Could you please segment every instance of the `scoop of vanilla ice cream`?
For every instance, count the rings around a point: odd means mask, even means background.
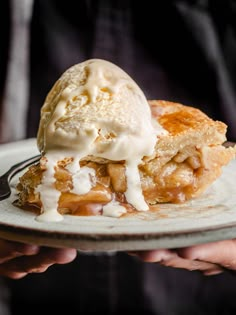
[[[156,142],[156,136],[163,129],[156,124],[154,127],[151,117],[150,108],[142,91],[130,76],[117,66],[108,61],[97,59],[91,59],[71,67],[62,75],[52,88],[47,97],[41,111],[41,119],[37,138],[40,151],[45,152],[52,149],[57,149],[66,148],[70,150],[82,151],[96,156],[114,160],[123,160],[135,155],[143,156],[152,154],[153,149]]]
[[[129,75],[113,63],[99,59],[91,59],[73,66],[65,71],[52,88],[48,94],[41,110],[41,118],[37,138],[39,150],[53,161],[65,157],[72,156],[74,161],[69,168],[72,174],[76,173],[78,178],[82,178],[79,174],[79,160],[89,155],[95,158],[101,158],[115,161],[126,160],[127,193],[126,198],[137,210],[145,210],[149,209],[142,195],[138,166],[144,156],[152,155],[158,136],[165,132],[161,126],[152,120],[150,108],[144,93]],[[89,183],[87,178],[86,185]]]

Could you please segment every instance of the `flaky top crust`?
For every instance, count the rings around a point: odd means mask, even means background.
[[[188,134],[192,130],[196,133],[206,132],[210,130],[214,129],[215,133],[212,138],[208,139],[208,134],[206,134],[206,142],[212,141],[217,143],[214,144],[219,144],[226,140],[227,125],[220,121],[216,121],[212,119],[204,113],[199,109],[194,107],[172,102],[159,100],[148,100],[152,111],[152,114],[164,128],[168,131],[171,136],[174,136],[182,134]]]

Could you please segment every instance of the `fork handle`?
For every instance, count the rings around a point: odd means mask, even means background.
[[[14,175],[18,173],[25,168],[30,165],[40,160],[41,155],[37,155],[30,158],[16,164],[11,167],[7,172],[3,174],[0,178],[4,177],[8,178],[7,179],[9,183],[10,181]]]
[[[2,175],[0,177],[0,186],[5,187],[6,187],[6,191],[1,193],[0,196],[0,200],[3,200],[9,197],[11,193],[10,182],[10,181],[13,177],[15,175],[22,170],[28,166],[40,160],[40,155],[37,155],[18,163],[14,165],[6,172]]]

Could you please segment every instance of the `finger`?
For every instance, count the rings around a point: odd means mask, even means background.
[[[198,260],[194,260],[184,259],[176,255],[176,256],[166,260],[162,260],[161,264],[170,267],[179,268],[191,271],[200,271],[205,275],[209,275],[218,274],[222,272],[224,272],[223,271],[222,267],[216,264]]]
[[[176,255],[173,251],[166,249],[158,249],[158,250],[140,251],[135,251],[129,252],[130,255],[139,257],[142,260],[146,262],[161,262],[171,258],[175,255]]]
[[[9,278],[14,280],[21,279],[26,276],[27,276],[28,273],[24,272],[16,272],[3,268],[5,267],[0,266],[0,275],[3,277]]]
[[[41,248],[39,254],[32,256],[21,256],[6,262],[0,265],[0,274],[12,278],[20,278],[24,276],[29,273],[41,273],[46,271],[51,265],[56,264],[65,264],[71,262],[76,257],[77,251],[74,249],[67,249],[45,248]]]
[[[133,252],[130,254],[138,256],[141,259],[146,262],[151,262],[158,263],[165,266],[184,269],[191,271],[196,270],[198,270],[202,272],[206,275],[210,275],[217,274],[223,272],[223,270],[220,266],[216,264],[198,260],[194,260],[180,257],[177,252],[173,250],[161,249],[160,250],[136,252]]]
[[[39,251],[39,246],[10,241],[0,239],[0,264],[9,260],[17,257],[26,255],[27,256],[34,255],[38,253]]]
[[[70,262],[74,260],[77,254],[77,250],[73,248],[56,248],[46,247],[42,247],[39,253],[40,256],[42,260],[46,261],[44,262],[48,261],[48,263],[59,264],[65,264]]]
[[[218,264],[225,268],[231,269],[232,270],[236,270],[236,239],[230,240],[222,241],[211,243],[203,244],[177,250],[178,254],[182,257],[187,259],[198,260],[202,260],[213,263]]]
[[[217,268],[212,268],[208,270],[203,271],[203,273],[206,277],[207,276],[217,275],[224,272],[225,270],[218,266],[218,268],[216,267]]]

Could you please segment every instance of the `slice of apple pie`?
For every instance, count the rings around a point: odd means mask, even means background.
[[[138,166],[141,188],[145,201],[149,207],[158,203],[181,203],[200,195],[221,175],[222,167],[235,158],[236,151],[235,147],[225,147],[227,126],[222,122],[213,120],[197,108],[167,101],[151,100],[149,104],[151,109],[152,116],[167,132],[157,137],[154,153],[143,157]],[[128,212],[141,211],[136,206],[128,201],[127,190],[127,168],[124,160],[114,160],[87,155],[79,160],[81,173],[76,180],[73,178],[70,166],[74,158],[69,156],[57,161],[54,167],[54,181],[49,183],[58,193],[58,202],[56,211],[61,214],[84,215],[96,215],[121,216]],[[30,167],[26,173],[21,176],[17,187],[19,194],[17,205],[24,209],[35,211],[40,214],[45,211],[42,206],[41,192],[39,188],[44,177],[48,160],[47,155],[42,155],[41,162]],[[55,198],[49,194],[48,198]]]

